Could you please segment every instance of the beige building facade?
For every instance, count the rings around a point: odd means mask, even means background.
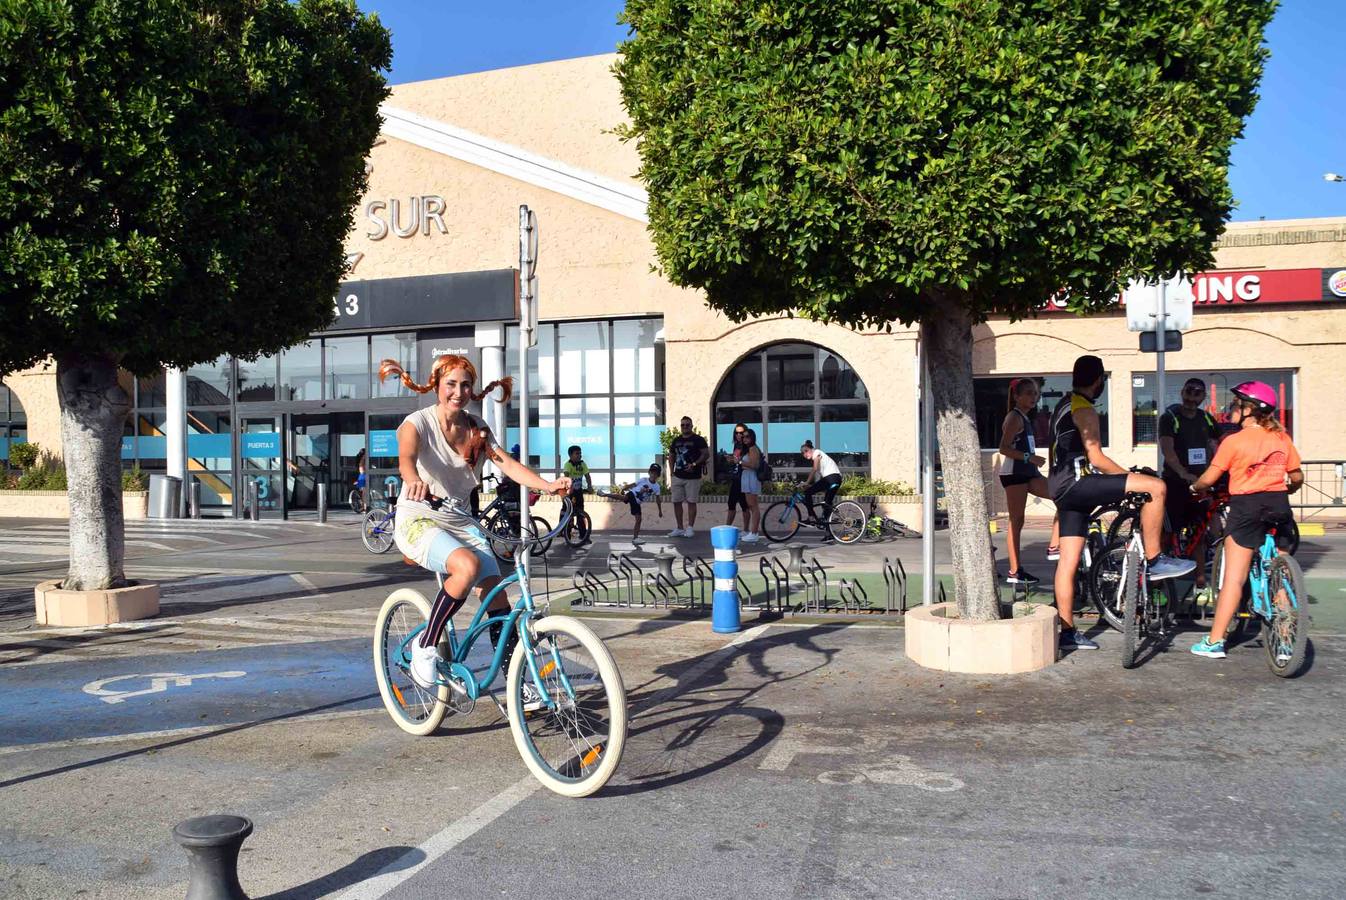
[[[530,461],[545,471],[557,471],[572,443],[580,446],[599,484],[631,480],[660,455],[659,432],[686,414],[722,453],[734,422],[750,424],[780,473],[802,472],[799,444],[806,437],[833,454],[844,470],[915,485],[918,471],[917,342],[914,330],[862,331],[781,316],[734,323],[656,273],[635,149],[613,133],[625,118],[609,55],[399,85],[385,105],[383,135],[370,155],[370,189],[356,213],[347,247],[353,269],[334,300],[335,324],[303,346],[253,363],[223,359],[187,372],[188,470],[200,481],[207,510],[241,515],[244,485],[257,483],[266,515],[283,515],[313,506],[318,483],[339,501],[364,468],[375,487],[396,486],[395,424],[425,400],[375,378],[379,359],[395,357],[421,376],[438,351],[469,354],[486,380],[516,371],[520,205],[538,217],[539,344],[529,368],[535,397],[528,413]],[[994,504],[1002,506],[995,451],[1010,377],[1041,377],[1045,404],[1060,394],[1075,357],[1086,352],[1104,357],[1111,375],[1105,399],[1109,452],[1122,463],[1154,463],[1156,410],[1173,401],[1185,373],[1198,373],[1212,386],[1211,408],[1222,406],[1226,389],[1247,376],[1271,380],[1285,393],[1287,422],[1306,459],[1346,458],[1346,421],[1330,393],[1346,350],[1346,271],[1346,218],[1231,224],[1218,251],[1218,270],[1197,279],[1202,295],[1181,352],[1167,355],[1168,391],[1156,399],[1155,355],[1141,353],[1121,311],[1085,319],[1054,311],[1017,323],[993,319],[975,334],[978,417]],[[163,471],[167,404],[162,378],[135,384],[136,408],[122,447],[127,464]],[[52,450],[60,446],[51,373],[32,371],[4,379],[26,414],[26,436]],[[488,405],[485,414],[509,444],[518,439],[521,413]]]

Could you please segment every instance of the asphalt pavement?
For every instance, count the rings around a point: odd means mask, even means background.
[[[41,629],[32,622],[31,583],[61,573],[61,534],[48,523],[7,520],[0,529],[0,897],[182,897],[187,881],[185,857],[169,836],[176,821],[214,811],[248,815],[257,824],[239,863],[243,885],[252,897],[520,897],[530,895],[699,897],[1033,897],[1340,896],[1341,860],[1346,857],[1346,767],[1340,761],[1346,637],[1346,534],[1307,539],[1302,554],[1313,596],[1314,660],[1301,680],[1273,679],[1255,641],[1237,647],[1223,663],[1190,656],[1191,631],[1152,651],[1137,670],[1120,669],[1117,636],[1089,621],[1103,649],[1073,653],[1046,671],[1007,679],[923,671],[903,658],[900,616],[746,616],[742,634],[713,634],[707,620],[658,610],[579,611],[615,652],[633,711],[629,744],[614,781],[596,797],[575,802],[550,794],[526,773],[504,721],[488,700],[424,739],[402,734],[382,711],[370,669],[371,627],[378,604],[395,586],[434,587],[420,572],[362,549],[353,524],[180,523],[132,527],[127,573],[161,582],[165,612],[154,620],[101,629]],[[834,572],[876,573],[887,555],[918,575],[918,540],[847,548],[808,546]],[[551,553],[558,611],[573,570],[632,548],[620,534],[581,554]],[[638,557],[650,565],[662,545],[711,555],[705,538],[647,543]],[[1030,532],[1027,553],[1040,553],[1044,533]]]

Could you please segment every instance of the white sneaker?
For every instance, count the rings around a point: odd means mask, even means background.
[[[756,533],[746,532],[741,539],[741,543],[758,543],[759,537]]]
[[[682,529],[678,528],[674,528],[669,532],[667,536],[673,538],[682,537],[685,533]]]
[[[428,689],[434,689],[437,680],[439,655],[437,646],[421,647],[417,641],[412,647],[409,671],[412,679],[418,686]]]
[[[521,691],[523,703],[523,710],[525,713],[540,710],[544,706],[541,695],[532,684],[525,682],[521,687]]]
[[[637,537],[633,537],[631,543],[634,545],[640,545],[644,543],[644,539],[641,539]]]
[[[1148,566],[1148,576],[1150,581],[1157,581],[1169,579],[1189,574],[1197,567],[1194,560],[1177,558],[1162,553]]]
[[[690,527],[683,529],[682,534],[683,538],[690,538],[694,536],[694,529]]]

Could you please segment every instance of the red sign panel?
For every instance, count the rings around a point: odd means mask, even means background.
[[[1194,279],[1195,308],[1199,310],[1274,304],[1332,303],[1346,303],[1346,267],[1279,270],[1254,270],[1199,273]],[[1049,300],[1042,308],[1043,313],[1066,312],[1064,298]]]

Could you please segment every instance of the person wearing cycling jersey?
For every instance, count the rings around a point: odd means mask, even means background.
[[[812,467],[802,492],[802,498],[808,510],[810,518],[815,517],[812,499],[814,494],[822,492],[823,496],[822,514],[818,521],[827,522],[833,508],[833,502],[843,480],[839,468],[833,459],[821,449],[815,448],[810,440],[806,440],[801,447],[801,453],[806,460],[810,461]],[[831,537],[829,533],[824,536],[824,541],[830,541]]]
[[[483,466],[488,456],[508,479],[535,489],[562,495],[570,489],[570,478],[547,481],[501,449],[484,420],[467,411],[468,404],[485,398],[500,386],[502,404],[508,402],[512,388],[511,378],[493,382],[479,393],[472,392],[478,376],[473,364],[463,356],[445,355],[435,359],[427,384],[417,384],[395,360],[382,360],[379,379],[397,376],[411,391],[436,394],[436,404],[408,415],[397,431],[401,487],[396,508],[394,538],[402,555],[423,567],[444,575],[444,590],[438,594],[426,626],[412,650],[410,675],[422,688],[435,685],[439,658],[437,645],[446,623],[475,585],[482,599],[500,581],[500,571],[482,527],[466,508],[473,491],[481,486]],[[490,612],[508,612],[508,600],[502,593],[495,598]],[[495,623],[490,631],[492,643],[500,641],[501,623]],[[512,634],[504,653],[507,660],[517,636]]]
[[[1002,426],[1002,437],[999,449],[1002,460],[999,475],[1006,497],[1009,522],[1008,548],[1009,568],[1006,579],[1010,584],[1036,584],[1041,580],[1021,567],[1020,551],[1027,497],[1029,493],[1045,499],[1050,497],[1047,480],[1038,469],[1047,461],[1037,454],[1031,414],[1036,408],[1040,393],[1037,381],[1032,378],[1019,378],[1011,381],[1009,392],[1010,407]],[[1059,523],[1054,519],[1050,547],[1059,547]]]
[[[1238,608],[1253,559],[1271,528],[1285,529],[1293,520],[1287,494],[1297,491],[1304,481],[1299,453],[1276,417],[1277,399],[1275,391],[1263,382],[1245,382],[1233,388],[1228,419],[1240,429],[1222,441],[1210,465],[1189,487],[1194,495],[1208,490],[1228,472],[1230,500],[1224,545],[1224,568],[1210,633],[1190,648],[1193,654],[1210,658],[1225,658],[1224,636]]]
[[[1182,389],[1181,403],[1172,405],[1159,417],[1159,442],[1164,461],[1163,477],[1167,488],[1166,509],[1169,532],[1177,534],[1197,522],[1204,510],[1188,489],[1213,458],[1219,438],[1219,429],[1214,417],[1200,406],[1206,395],[1206,384],[1202,379],[1194,377],[1187,379]],[[1196,560],[1205,560],[1206,541],[1204,533],[1193,554]],[[1196,589],[1203,589],[1205,585],[1204,566],[1198,566],[1196,572]]]
[[[1159,554],[1165,489],[1161,478],[1129,471],[1102,453],[1100,418],[1093,405],[1101,395],[1107,376],[1101,358],[1089,354],[1076,359],[1072,375],[1072,392],[1061,400],[1051,418],[1052,442],[1048,484],[1058,510],[1060,533],[1060,557],[1054,579],[1056,604],[1061,623],[1060,645],[1064,648],[1097,649],[1097,644],[1075,631],[1073,613],[1076,574],[1085,545],[1088,519],[1097,507],[1121,501],[1128,492],[1147,492],[1152,498],[1141,508],[1140,519],[1150,581],[1156,581],[1188,574],[1196,565],[1192,562]]]

